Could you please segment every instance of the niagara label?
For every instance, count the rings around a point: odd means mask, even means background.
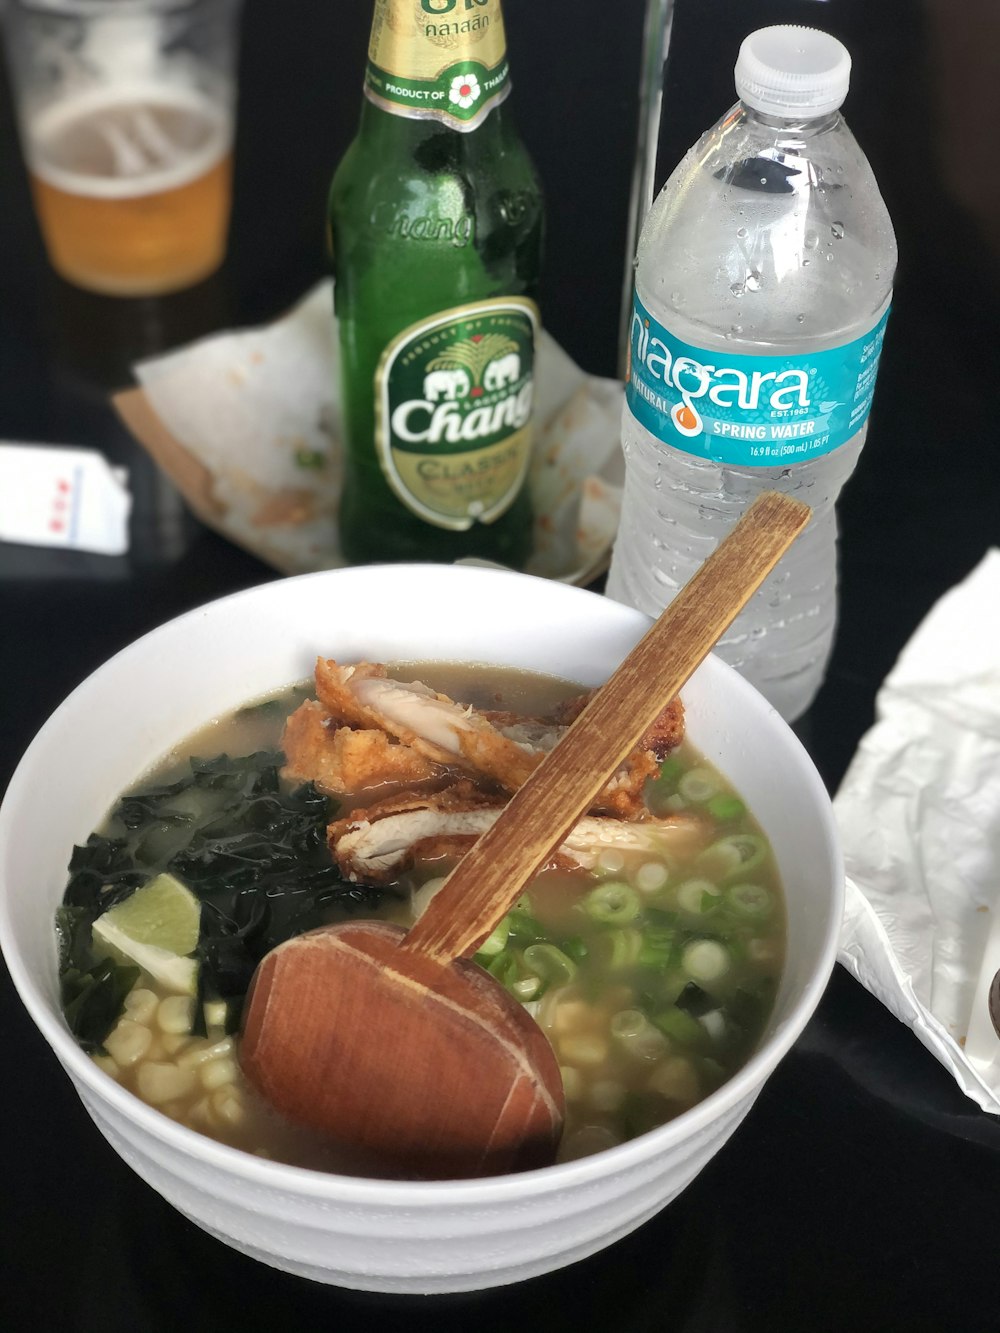
[[[752,466],[798,462],[834,451],[860,431],[870,411],[888,312],[863,336],[836,348],[807,353],[764,356],[733,351],[709,352],[684,343],[655,321],[636,295],[630,335],[626,396],[632,414],[654,437],[689,454],[722,464]]]
[[[525,298],[499,298],[450,309],[406,329],[385,349],[375,374],[377,456],[389,484],[405,506],[430,524],[455,531],[468,530],[475,522],[492,523],[510,507],[524,483],[530,458],[535,344],[539,325],[536,305]]]
[[[505,34],[499,0],[376,0],[364,90],[370,101],[395,114],[418,119],[436,119],[462,132],[475,130],[511,91]]]

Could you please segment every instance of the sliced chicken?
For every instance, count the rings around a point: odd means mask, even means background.
[[[521,786],[544,753],[506,738],[474,709],[457,703],[420,682],[400,682],[388,677],[384,666],[373,664],[346,666],[320,659],[316,668],[317,696],[332,715],[354,726],[381,728],[434,762],[445,765],[452,764],[494,780],[511,791]]]
[[[335,661],[319,659],[316,669],[317,695],[332,717],[355,727],[380,728],[438,765],[457,765],[512,792],[522,785],[563,733],[566,726],[532,718],[520,719],[510,714],[484,713],[460,704],[418,682],[405,683],[390,679],[380,664],[339,665]],[[643,791],[646,780],[657,771],[658,751],[639,746],[593,805],[592,810],[630,820],[643,814]],[[661,733],[682,735],[682,713],[679,702]]]
[[[352,881],[376,884],[393,880],[414,861],[414,845],[432,839],[475,838],[492,825],[504,804],[503,797],[488,796],[467,779],[436,793],[405,793],[354,811],[345,818],[333,821],[328,827],[328,840],[331,852],[342,874]]]
[[[486,797],[469,782],[461,782],[435,795],[415,794],[402,795],[361,810],[331,824],[328,831],[330,849],[343,875],[354,882],[383,883],[396,879],[413,865],[441,859],[456,859],[495,822],[503,806],[502,800]],[[590,816],[582,818],[555,852],[545,868],[593,868],[604,850],[614,849],[629,854],[663,855],[704,837],[702,821],[695,816],[680,814],[668,818],[637,823]]]
[[[309,699],[287,718],[281,742],[286,761],[282,776],[293,782],[313,782],[319,790],[331,795],[366,791],[390,784],[410,787],[418,783],[442,779],[446,771],[409,746],[393,741],[384,731],[377,729],[356,730],[333,723],[323,705]]]

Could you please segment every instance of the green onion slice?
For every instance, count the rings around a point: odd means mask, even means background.
[[[691,879],[680,884],[677,889],[677,902],[680,909],[690,914],[702,915],[715,909],[719,904],[722,894],[717,885],[706,879]]]
[[[712,939],[702,939],[691,942],[685,949],[682,958],[682,969],[697,982],[710,982],[718,980],[729,971],[731,962],[729,951],[720,941]]]
[[[509,919],[504,917],[479,947],[477,954],[490,958],[500,954],[506,947],[510,931]]]
[[[700,1049],[705,1045],[706,1033],[704,1027],[698,1020],[675,1005],[653,1016],[653,1022],[666,1036],[682,1047]]]
[[[727,821],[739,818],[746,813],[746,808],[743,802],[733,794],[721,793],[709,801],[707,805],[708,812],[716,819]]]
[[[590,891],[583,899],[581,904],[585,912],[594,920],[603,924],[614,925],[623,925],[635,919],[640,914],[641,904],[639,896],[629,885],[621,881],[607,881]]]
[[[703,871],[723,881],[737,875],[741,876],[761,864],[767,852],[767,844],[763,837],[752,833],[745,832],[731,834],[719,839],[699,854],[696,862]]]
[[[741,916],[752,919],[762,919],[771,913],[773,906],[773,898],[768,889],[758,884],[740,882],[726,889],[726,900],[731,909]]]
[[[678,793],[689,801],[696,803],[706,802],[719,793],[721,785],[721,779],[708,768],[695,768],[690,770],[681,777],[677,786]]]
[[[539,996],[543,987],[542,979],[537,976],[528,976],[512,982],[508,988],[517,1000],[523,1003],[533,1000]]]
[[[519,971],[517,960],[513,953],[508,950],[504,950],[490,961],[487,968],[488,972],[506,988],[511,989],[512,985],[518,979]]]
[[[637,962],[642,945],[642,936],[638,929],[627,926],[610,931],[603,939],[608,952],[607,963],[610,971],[617,971],[631,966]]]
[[[576,963],[561,950],[551,943],[535,943],[524,950],[523,958],[525,966],[534,974],[550,986],[563,986],[572,980],[577,970]]]

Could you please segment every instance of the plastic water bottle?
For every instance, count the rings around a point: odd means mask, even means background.
[[[864,445],[897,259],[893,228],[870,166],[839,112],[849,87],[850,55],[838,40],[814,29],[780,25],[755,32],[742,43],[735,71],[739,102],[686,154],[652,207],[639,242],[623,431],[626,477],[621,520],[607,585],[608,595],[655,616],[670,601],[761,490],[778,489],[806,501],[815,512],[806,529],[720,643],[718,650],[791,721],[806,710],[821,684],[833,641],[836,613],[836,522],[834,504]]]

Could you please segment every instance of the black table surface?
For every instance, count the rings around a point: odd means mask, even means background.
[[[261,1267],[200,1232],[137,1178],[101,1138],[2,974],[3,1094],[0,1098],[0,1327],[114,1331],[283,1327],[703,1331],[1000,1329],[1000,1124],[969,1101],[919,1041],[838,967],[816,1015],[735,1136],[679,1199],[630,1237],[573,1268],[511,1288],[455,1298],[385,1298],[315,1285]],[[841,501],[841,622],[827,683],[798,729],[832,792],[874,715],[876,689],[926,611],[1000,540],[1000,437],[993,405],[1000,218],[1000,150],[991,114],[997,83],[1000,22],[991,1],[845,0],[678,0],[664,111],[660,177],[732,101],[731,70],[740,39],[756,25],[789,20],[826,26],[847,41],[856,62],[846,116],[872,161],[897,228],[900,250],[897,288],[868,444]],[[76,292],[49,274],[36,232],[6,89],[0,89],[0,439],[93,446],[128,467],[135,504],[129,555],[113,558],[0,545],[0,791],[38,726],[74,685],[125,643],[188,608],[276,574],[198,524],[113,415],[107,392],[129,383],[133,361],[212,331],[274,318],[324,273],[323,208],[329,174],[355,130],[370,5],[247,0],[243,29],[235,202],[228,261],[218,276],[187,293],[159,301],[109,301]],[[614,375],[641,25],[640,2],[514,3],[506,4],[518,119],[546,184],[550,221],[543,305],[548,327],[586,370]]]

